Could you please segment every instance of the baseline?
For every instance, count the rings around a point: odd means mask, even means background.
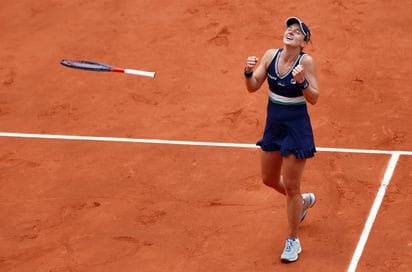
[[[45,139],[75,140],[92,141],[128,142],[135,143],[160,144],[181,145],[203,146],[226,147],[253,148],[259,148],[254,144],[229,143],[215,142],[186,141],[174,140],[146,139],[130,138],[107,137],[97,136],[79,136],[69,135],[47,134],[18,133],[6,132],[0,132],[0,137],[34,138]],[[382,154],[391,155],[395,154],[404,155],[412,155],[412,151],[401,151],[379,150],[360,149],[342,148],[331,148],[317,147],[317,151],[330,152],[357,153],[372,154]]]

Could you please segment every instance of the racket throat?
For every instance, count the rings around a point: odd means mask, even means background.
[[[115,72],[124,73],[124,69],[113,67],[111,69],[110,67],[110,72]]]

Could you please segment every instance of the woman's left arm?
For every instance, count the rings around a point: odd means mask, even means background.
[[[312,57],[308,55],[306,55],[302,58],[301,63],[302,67],[303,66],[305,78],[309,84],[308,88],[302,89],[303,94],[305,98],[310,104],[315,105],[320,95],[318,84],[317,80],[316,67],[315,63]]]

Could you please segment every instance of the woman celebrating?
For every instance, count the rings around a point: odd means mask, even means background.
[[[254,56],[248,56],[244,71],[245,83],[248,91],[252,93],[258,90],[266,79],[269,86],[269,98],[268,102],[266,124],[263,137],[257,144],[261,147],[261,170],[263,183],[286,196],[287,219],[289,227],[289,231],[284,251],[281,255],[281,260],[287,263],[296,261],[301,251],[301,246],[298,237],[299,225],[306,215],[308,209],[314,205],[316,200],[314,193],[301,194],[300,187],[306,159],[313,157],[316,151],[311,123],[307,110],[307,102],[313,105],[317,102],[319,95],[315,63],[312,57],[302,51],[311,39],[311,33],[307,25],[296,17],[291,17],[286,20],[286,30],[283,37],[283,48],[275,49],[270,49],[263,55],[262,60],[257,66],[258,58]]]

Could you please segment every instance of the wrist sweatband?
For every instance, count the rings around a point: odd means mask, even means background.
[[[302,89],[303,90],[308,88],[309,87],[309,83],[306,79],[305,77],[305,80],[301,83],[297,83],[297,86],[301,88],[299,89]]]
[[[244,72],[244,76],[247,78],[251,78],[253,75],[253,71],[248,72],[247,73],[246,68],[245,66]]]

